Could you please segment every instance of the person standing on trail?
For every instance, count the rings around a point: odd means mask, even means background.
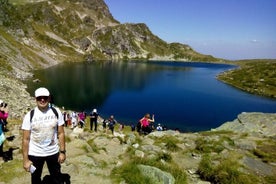
[[[66,159],[65,141],[64,124],[64,120],[61,111],[57,108],[49,105],[50,101],[50,92],[45,88],[41,87],[35,91],[35,95],[37,107],[30,111],[26,114],[23,120],[22,126],[23,134],[22,143],[23,163],[23,167],[26,171],[31,172],[31,184],[41,184],[41,177],[44,163],[46,162],[50,176],[56,180],[56,182],[61,182],[61,165]]]
[[[93,123],[94,125],[94,131],[97,132],[97,124],[99,113],[98,115],[97,109],[93,109],[93,110],[90,114],[90,130],[93,130]]]

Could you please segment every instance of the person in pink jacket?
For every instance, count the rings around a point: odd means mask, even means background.
[[[85,119],[86,117],[85,112],[80,112],[78,115],[78,120],[81,127],[82,129],[85,124]]]
[[[149,125],[155,121],[154,119],[154,115],[152,115],[152,119],[150,118],[150,114],[148,113],[142,118],[141,118],[139,122],[140,122],[142,130],[145,134],[149,134],[152,130],[151,125]]]
[[[1,131],[0,131],[1,133],[7,131],[6,124],[7,126],[7,120],[9,113],[8,115],[8,110],[7,103],[4,103],[1,99],[0,102],[0,124],[1,128],[0,126]],[[4,156],[3,155],[3,143],[1,143],[0,148],[0,157]]]

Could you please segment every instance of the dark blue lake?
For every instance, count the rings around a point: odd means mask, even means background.
[[[171,129],[179,128],[183,132],[191,131],[190,132],[206,130],[220,126],[222,123],[233,120],[242,112],[265,112],[276,113],[276,100],[262,97],[246,93],[221,82],[216,79],[216,75],[226,70],[232,69],[234,66],[218,64],[168,62],[95,62],[91,63],[62,64],[52,67],[45,70],[35,71],[36,78],[41,79],[40,83],[27,82],[28,86],[28,90],[32,95],[36,87],[41,86],[47,87],[53,95],[55,105],[77,111],[85,111],[90,112],[93,108],[97,108],[101,116],[107,117],[113,114],[117,120],[128,125],[135,124],[146,113],[155,114],[156,123],[161,123]]]

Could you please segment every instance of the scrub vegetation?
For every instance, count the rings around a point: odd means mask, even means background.
[[[112,177],[115,181],[119,183],[123,180],[127,183],[143,184],[146,183],[154,183],[151,178],[144,175],[139,168],[139,165],[145,165],[154,167],[158,168],[163,171],[170,173],[175,179],[175,184],[186,184],[187,182],[187,177],[185,171],[178,166],[178,165],[171,161],[169,154],[168,154],[164,157],[164,153],[163,156],[159,157],[160,155],[156,157],[149,159],[143,159],[136,157],[133,155],[129,155],[130,160],[126,162],[120,166],[113,169],[112,173]],[[164,159],[165,158],[170,158],[165,160],[167,164],[160,162],[160,159]]]
[[[204,155],[199,165],[198,172],[201,178],[205,180],[209,181],[214,184],[246,184],[257,183],[258,179],[256,176],[242,172],[239,170],[242,168],[241,164],[237,161],[239,156],[234,153],[233,153],[228,157],[220,157],[215,159],[208,154]]]
[[[195,152],[202,155],[201,161],[200,161],[197,172],[203,180],[209,181],[214,184],[240,184],[263,183],[272,183],[276,181],[276,177],[271,176],[263,177],[258,177],[255,173],[249,172],[245,166],[241,164],[245,154],[231,148],[237,147],[231,137],[235,136],[234,132],[232,135],[228,133],[225,135],[218,133],[217,136],[212,133],[207,136],[208,132],[204,132],[202,137],[197,138],[195,142]],[[260,158],[263,162],[270,163],[275,163],[275,154],[276,144],[275,140],[267,138],[271,141],[259,141],[256,149],[252,150],[252,154]],[[246,154],[250,155],[250,151]],[[208,136],[213,135],[210,137]]]
[[[273,98],[276,98],[276,59],[267,60],[269,59],[262,60],[243,60],[232,62],[234,64],[239,65],[239,68],[233,70],[227,71],[219,75],[218,79],[223,81],[233,86],[243,90],[247,92],[252,93],[258,95],[265,96]]]

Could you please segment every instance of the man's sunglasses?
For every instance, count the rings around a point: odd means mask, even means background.
[[[41,101],[43,99],[45,101],[47,101],[49,97],[47,96],[38,96],[40,97],[36,97],[37,102],[38,101]]]

